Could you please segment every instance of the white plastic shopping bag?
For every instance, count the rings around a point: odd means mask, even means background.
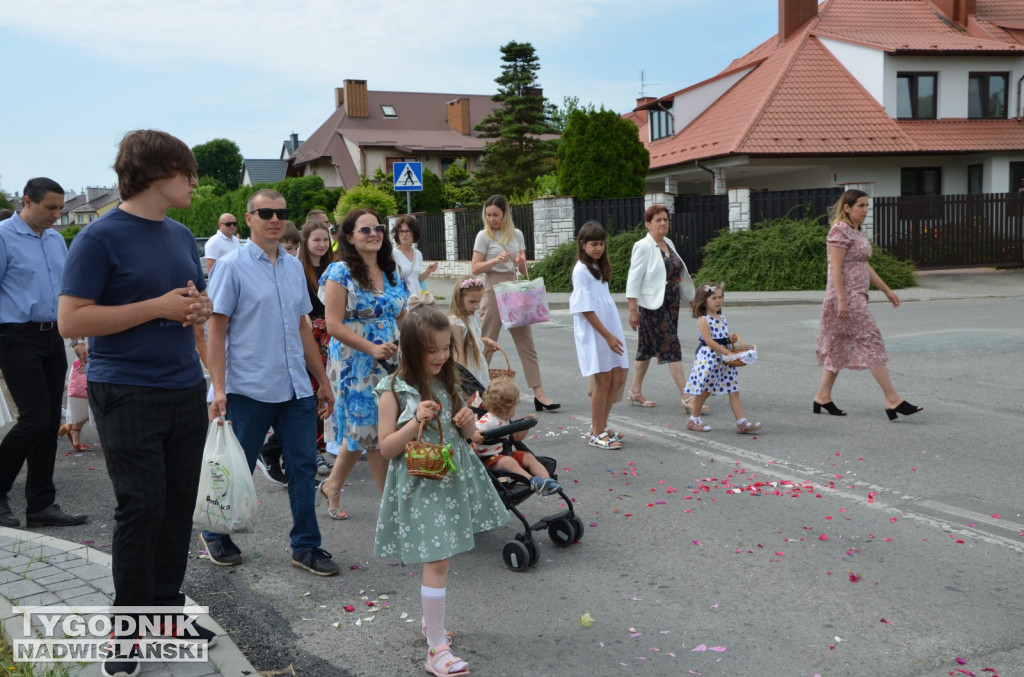
[[[211,422],[205,445],[196,505],[193,516],[193,527],[221,534],[242,533],[252,533],[257,519],[257,498],[252,476],[242,448],[232,431],[230,421],[219,418]]]

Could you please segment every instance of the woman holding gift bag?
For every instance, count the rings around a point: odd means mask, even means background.
[[[514,226],[507,199],[501,195],[494,195],[485,202],[483,213],[484,229],[478,233],[474,245],[471,268],[472,275],[483,275],[485,283],[484,295],[480,310],[482,337],[496,341],[502,327],[494,291],[494,285],[513,280],[516,268],[523,274],[527,274],[525,240],[522,232]],[[509,329],[523,368],[528,386],[533,389],[535,411],[548,411],[558,409],[561,405],[553,402],[544,392],[537,355],[530,325]]]
[[[90,412],[86,388],[87,384],[85,372],[85,367],[88,360],[88,350],[86,338],[73,338],[68,341],[76,356],[68,375],[67,392],[66,421],[57,432],[59,437],[67,436],[73,450],[80,451],[84,449],[81,443],[81,433],[85,425],[90,419]]]

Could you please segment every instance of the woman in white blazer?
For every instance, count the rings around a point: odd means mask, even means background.
[[[659,364],[667,362],[673,379],[678,387],[684,409],[688,408],[692,397],[686,398],[683,394],[687,376],[683,369],[681,350],[678,334],[678,319],[681,300],[680,281],[687,268],[668,237],[670,220],[668,210],[664,205],[653,205],[645,212],[645,222],[649,234],[633,246],[626,288],[630,327],[638,332],[638,346],[631,389],[627,395],[631,405],[636,404],[645,407],[655,407],[655,403],[642,395],[642,386],[652,357],[657,357]]]

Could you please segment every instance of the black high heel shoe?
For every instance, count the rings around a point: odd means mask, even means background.
[[[828,414],[835,416],[845,416],[846,412],[840,409],[831,401],[824,404],[820,404],[814,400],[813,405],[813,414],[820,414],[823,408]]]
[[[896,407],[891,409],[887,408],[885,410],[887,416],[890,421],[897,419],[897,414],[900,414],[904,416],[909,416],[923,410],[923,407],[913,405],[904,400]]]
[[[550,411],[558,409],[561,405],[559,403],[543,404],[535,396],[534,400],[535,408],[537,412],[546,411]]]

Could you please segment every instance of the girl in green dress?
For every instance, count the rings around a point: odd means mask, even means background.
[[[376,530],[374,554],[385,557],[400,557],[404,564],[423,563],[422,584],[423,631],[430,647],[425,667],[430,674],[446,677],[468,674],[468,664],[450,651],[450,635],[445,628],[445,596],[450,557],[473,548],[475,533],[499,527],[508,521],[507,512],[484,469],[465,440],[475,431],[476,414],[462,403],[453,351],[454,343],[448,318],[434,307],[424,306],[408,314],[401,328],[401,356],[396,374],[383,378],[375,389],[379,401],[378,429],[382,455],[389,463]],[[424,419],[440,425],[456,468],[440,480],[413,477],[407,470],[403,454],[406,444],[415,439]],[[437,428],[425,427],[422,440],[439,443]]]

